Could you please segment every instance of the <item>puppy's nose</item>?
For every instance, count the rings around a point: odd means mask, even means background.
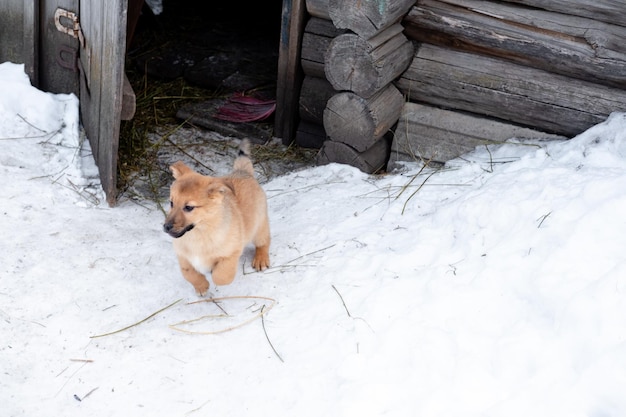
[[[169,233],[170,233],[173,228],[173,224],[168,222],[163,225],[163,228],[164,232]]]

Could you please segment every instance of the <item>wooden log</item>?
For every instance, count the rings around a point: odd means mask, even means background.
[[[323,125],[324,109],[326,108],[328,100],[337,93],[326,79],[313,77],[305,76],[301,89],[299,105],[299,113],[300,119]]]
[[[335,28],[331,21],[317,18],[310,18],[306,25],[302,40],[301,63],[304,74],[312,77],[325,78],[324,66],[325,64],[325,55],[333,39],[346,31]]]
[[[626,13],[624,13],[624,4],[623,0],[526,0],[506,0],[509,2],[521,4],[525,6],[529,6],[570,15],[578,16],[615,24],[626,26]]]
[[[320,149],[328,138],[322,125],[306,121],[300,121],[296,134],[295,141],[296,145],[306,148]]]
[[[393,138],[388,166],[388,171],[400,168],[403,161],[430,163],[432,162],[443,163],[474,150],[477,146],[502,143],[507,140],[514,138],[518,140],[531,139],[566,139],[565,137],[551,134],[475,115],[446,110],[416,103],[406,102],[404,107]]]
[[[328,8],[329,4],[329,0],[306,0],[306,7],[307,11],[311,16],[323,19],[330,20],[329,12]]]
[[[324,127],[330,139],[347,144],[358,152],[362,152],[369,148],[385,134],[389,132],[400,116],[405,99],[396,87],[391,84],[367,100],[351,92],[343,92],[335,95],[329,99],[323,114]]]
[[[348,33],[339,36],[333,39],[325,57],[325,75],[337,91],[345,90],[351,91],[365,98],[371,97],[399,76],[409,65],[412,59],[414,49],[412,43],[402,34],[403,28],[399,23],[371,38],[366,40],[354,34]]]
[[[398,22],[408,11],[415,4],[415,0],[398,0],[390,1],[384,0],[366,1],[344,0],[329,0],[328,5],[328,11],[330,18],[337,28],[349,29],[361,37],[367,39]]]
[[[624,88],[626,84],[626,28],[592,20],[539,10],[527,10],[515,5],[477,0],[421,0],[404,19],[405,33],[410,39],[504,58],[525,65],[586,80]]]
[[[350,165],[357,168],[366,173],[375,173],[385,168],[389,153],[389,146],[387,138],[383,137],[372,145],[370,148],[363,152],[359,152],[352,148],[348,145],[330,140],[325,141],[317,156],[316,161],[318,165],[323,165],[331,163],[338,163]]]
[[[408,99],[451,109],[463,110],[496,118],[558,134],[573,136],[604,120],[612,111],[626,111],[626,91],[547,72],[488,57],[440,48],[422,43],[409,69],[394,83]]]

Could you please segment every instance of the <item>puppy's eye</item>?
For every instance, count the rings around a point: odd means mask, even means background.
[[[193,211],[195,207],[194,206],[186,205],[183,207],[183,211],[185,212],[189,212]]]
[[[170,208],[173,208],[173,204],[174,205],[172,200],[170,200]]]

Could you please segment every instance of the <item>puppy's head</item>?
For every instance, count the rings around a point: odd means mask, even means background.
[[[179,161],[170,167],[175,179],[170,188],[170,210],[167,216],[163,227],[165,232],[176,238],[180,238],[188,232],[199,226],[209,226],[221,221],[223,210],[224,200],[228,194],[233,192],[232,187],[229,183],[221,179],[204,176],[193,171],[190,167]]]

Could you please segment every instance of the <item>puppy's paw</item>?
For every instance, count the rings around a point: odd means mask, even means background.
[[[195,290],[197,295],[203,297],[207,295],[209,289],[209,285],[208,281],[204,281],[206,282],[196,285],[194,285]]]
[[[257,250],[253,259],[252,264],[253,268],[258,271],[261,271],[266,269],[270,267],[269,254],[265,251],[261,251],[257,249]]]

